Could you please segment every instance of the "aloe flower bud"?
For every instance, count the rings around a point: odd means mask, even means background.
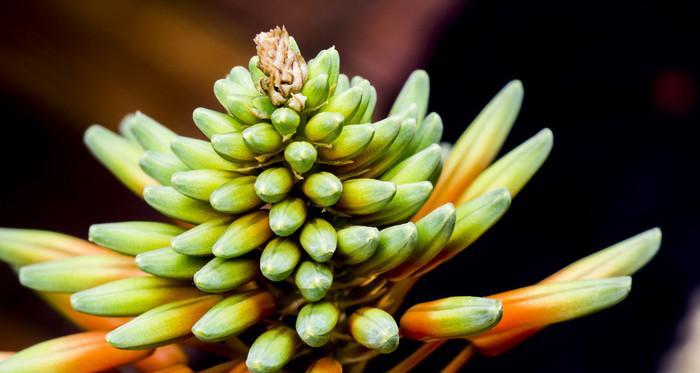
[[[324,104],[325,104],[330,94],[330,89],[327,74],[321,74],[312,78],[306,83],[302,89],[302,93],[307,99],[305,105],[306,110],[315,110]]]
[[[400,116],[392,116],[371,124],[374,131],[372,139],[366,148],[358,154],[352,158],[352,163],[336,167],[338,173],[343,174],[355,170],[361,170],[382,156],[397,137],[401,126]]]
[[[424,118],[422,122],[419,123],[416,133],[404,152],[404,155],[407,157],[417,153],[427,148],[431,145],[439,143],[442,137],[443,131],[443,123],[441,118],[438,114],[433,112]]]
[[[161,277],[175,279],[191,279],[197,271],[207,263],[207,258],[194,257],[177,253],[169,247],[167,247],[138,254],[135,259],[136,265],[143,271]]]
[[[192,328],[193,334],[200,340],[211,342],[223,340],[240,333],[267,317],[274,310],[275,304],[273,297],[267,292],[259,290],[253,290],[253,291],[232,295],[219,302],[206,313]]]
[[[294,171],[300,174],[303,174],[311,169],[316,161],[317,157],[317,152],[315,147],[309,143],[304,141],[298,141],[290,143],[285,149],[284,157],[287,162]]]
[[[321,51],[312,59],[308,63],[308,70],[309,78],[312,79],[321,75],[326,75],[327,77],[329,89],[329,96],[333,94],[335,90],[339,76],[340,60],[338,52],[334,47],[332,47]]]
[[[111,282],[75,293],[70,298],[71,306],[78,311],[94,315],[114,317],[115,316],[135,316],[161,305],[203,295],[202,293],[185,282],[150,276],[127,278]]]
[[[311,302],[316,302],[324,297],[332,284],[333,280],[333,274],[331,268],[324,264],[311,261],[304,261],[299,266],[295,274],[294,282],[304,298]]]
[[[428,74],[423,70],[414,70],[404,84],[390,111],[390,115],[394,115],[402,112],[412,105],[416,106],[413,118],[420,124],[420,120],[424,119],[427,110],[430,84]]]
[[[259,247],[267,241],[272,235],[269,225],[268,211],[256,211],[243,216],[235,220],[226,230],[213,246],[212,251],[214,255],[224,258],[231,258],[243,255]]]
[[[148,350],[136,351],[121,350],[108,345],[105,341],[105,331],[91,331],[65,336],[40,343],[21,351],[0,363],[0,372],[42,372],[69,373],[81,371],[103,371],[115,369],[121,366],[147,357],[152,351]]]
[[[393,198],[379,211],[374,213],[354,218],[353,222],[360,224],[383,226],[405,222],[411,218],[421,207],[426,202],[432,191],[433,187],[431,183],[427,181],[398,185],[396,187],[396,192]]]
[[[144,152],[139,160],[139,167],[150,176],[161,184],[167,186],[171,184],[171,176],[175,173],[188,170],[188,167],[184,164],[174,155],[170,153],[161,153],[149,150]]]
[[[336,360],[330,357],[324,357],[313,362],[309,367],[305,373],[342,373],[343,371],[342,365]]]
[[[338,137],[342,131],[344,118],[342,114],[331,112],[322,112],[313,116],[304,127],[304,135],[309,141],[319,143],[330,143]]]
[[[256,193],[255,188],[256,177],[252,176],[242,176],[231,180],[222,185],[211,193],[209,200],[212,207],[218,211],[233,214],[245,212],[263,204],[263,202]]]
[[[213,148],[210,142],[184,137],[179,137],[171,142],[171,148],[180,160],[192,169],[209,169],[235,171],[239,169],[240,165],[225,159],[218,154]]]
[[[279,236],[285,237],[291,235],[304,224],[307,214],[307,210],[305,202],[302,199],[294,197],[289,197],[273,205],[270,211],[269,225],[271,230]]]
[[[318,262],[326,262],[331,258],[337,247],[337,234],[333,226],[325,220],[320,218],[316,218],[306,223],[303,228],[300,234],[299,241],[304,249],[309,255],[313,259]]]
[[[20,266],[79,255],[94,255],[107,254],[110,252],[86,241],[67,235],[54,232],[23,229],[0,228],[0,260],[4,261],[14,266]]]
[[[388,170],[380,178],[381,180],[390,181],[399,185],[403,184],[412,183],[429,180],[442,163],[442,150],[440,145],[436,144],[432,144],[426,148],[414,154],[410,157],[397,164]]]
[[[291,135],[295,133],[300,123],[300,118],[299,114],[295,111],[285,107],[276,109],[271,116],[271,121],[274,127],[280,135],[285,136]]]
[[[145,188],[143,196],[145,201],[152,207],[163,214],[172,218],[196,224],[205,222],[209,220],[224,217],[220,213],[215,210],[208,204],[188,197],[181,194],[171,187],[152,186]]]
[[[264,72],[258,67],[260,61],[260,57],[256,55],[250,58],[248,65],[248,71],[252,80],[253,84],[258,91],[262,91],[261,81],[265,76]]]
[[[290,276],[296,267],[301,257],[301,250],[296,242],[292,239],[282,238],[279,237],[272,240],[267,244],[260,257],[260,269],[262,274],[268,279],[272,281],[280,281],[284,280]]]
[[[156,222],[134,221],[127,222],[96,224],[91,225],[89,231],[89,240],[99,245],[123,254],[130,255],[135,255],[147,251],[168,246],[173,238],[183,232],[183,229],[171,224]]]
[[[243,134],[239,132],[231,132],[229,133],[221,134],[212,136],[211,140],[211,144],[215,151],[225,158],[233,160],[235,162],[255,162],[257,154],[250,149],[246,144],[243,137]]]
[[[335,208],[353,215],[365,215],[374,213],[379,211],[387,205],[395,195],[397,190],[396,185],[390,182],[381,181],[373,179],[360,178],[346,181],[342,183],[343,189],[341,196],[335,206]]]
[[[300,344],[295,331],[285,326],[278,326],[263,333],[255,340],[250,348],[246,361],[247,368],[253,373],[271,373],[280,370],[293,356]]]
[[[358,108],[362,100],[363,88],[358,86],[349,89],[339,94],[334,95],[329,99],[328,103],[321,108],[322,113],[336,113],[342,115],[342,117],[346,119],[351,118]]]
[[[340,180],[334,175],[328,172],[320,172],[308,176],[303,185],[303,193],[315,204],[322,207],[329,207],[335,204],[340,198],[343,191],[343,186]]]
[[[173,238],[171,242],[171,246],[174,251],[184,255],[199,256],[206,256],[212,254],[212,247],[219,238],[225,231],[231,222],[231,218],[222,218],[220,219],[214,219],[194,227],[187,231]]]
[[[226,183],[241,176],[241,174],[228,171],[207,169],[208,170],[192,170],[177,172],[173,173],[169,184],[176,190],[182,194],[201,201],[209,201],[213,192]]]
[[[282,137],[272,125],[268,123],[258,123],[243,130],[242,135],[246,146],[254,152],[258,154],[266,154],[275,153],[281,150],[283,146],[283,142]]]
[[[168,344],[183,337],[190,335],[192,326],[211,308],[223,298],[218,295],[207,295],[199,297],[192,298],[165,304],[152,309],[146,312],[108,333],[106,337],[107,342],[113,346],[122,349],[145,349]],[[167,324],[167,328],[161,327]]]
[[[372,164],[368,166],[369,170],[363,173],[362,176],[372,178],[380,175],[397,163],[402,160],[402,155],[408,145],[415,134],[417,128],[416,121],[412,118],[401,120],[401,127],[396,138],[380,157],[375,160]]]
[[[359,124],[355,125],[345,125],[340,134],[335,140],[331,142],[329,147],[320,147],[319,154],[321,158],[326,160],[335,161],[350,159],[364,150],[370,143],[374,134],[374,128],[368,124]]]
[[[254,279],[258,270],[258,266],[257,261],[250,259],[236,258],[232,259],[214,258],[195,273],[193,279],[196,286],[201,290],[210,293],[218,293],[232,290]]]
[[[400,322],[402,335],[408,338],[426,341],[430,340],[452,338],[462,338],[489,329],[498,323],[502,315],[502,305],[500,301],[492,299],[475,297],[451,297],[419,304],[408,309],[401,318]]]
[[[130,125],[127,125],[131,133],[144,150],[149,150],[161,153],[170,153],[169,144],[177,135],[166,127],[139,111],[135,113],[128,115],[123,122],[131,122]]]
[[[397,225],[381,230],[378,246],[373,256],[368,260],[354,267],[354,271],[358,274],[365,275],[371,274],[375,275],[383,273],[395,268],[402,264],[411,254],[415,248],[417,243],[417,230],[414,224],[409,222],[401,225]]]
[[[267,169],[258,175],[255,181],[255,192],[260,199],[268,203],[275,203],[284,199],[287,195],[294,185],[294,177],[288,169],[284,167],[276,167]]]
[[[330,334],[335,327],[338,321],[340,313],[337,307],[331,303],[327,302],[311,303],[307,304],[300,310],[296,320],[296,329],[297,333],[304,343],[312,347],[320,347],[326,344],[330,338]]]
[[[341,260],[346,264],[351,265],[357,264],[363,262],[371,257],[375,252],[379,242],[380,236],[380,232],[376,227],[360,226],[350,226],[337,231],[337,237],[338,245],[337,250]]]
[[[348,324],[351,335],[360,345],[384,354],[391,353],[398,348],[399,342],[399,329],[393,317],[382,309],[370,307],[363,307],[354,312],[349,318]]]
[[[243,125],[229,115],[212,110],[200,107],[195,109],[193,112],[193,121],[198,128],[207,138],[211,138],[213,135],[231,132],[239,132],[243,130]]]
[[[106,254],[106,255],[81,256],[55,260],[23,266],[20,270],[19,278],[22,285],[38,291],[66,292],[70,293],[90,288],[108,282],[134,276],[141,276],[145,274],[137,269],[131,257]]]

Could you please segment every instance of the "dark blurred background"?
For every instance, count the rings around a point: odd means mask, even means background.
[[[664,238],[660,254],[636,276],[630,298],[614,308],[577,321],[550,327],[524,344],[496,359],[476,358],[464,370],[476,372],[651,372],[664,370],[670,353],[682,339],[679,327],[689,308],[691,292],[700,284],[698,241],[700,226],[697,192],[699,108],[698,97],[700,3],[696,1],[421,1],[386,0],[346,2],[308,1],[71,1],[5,1],[0,8],[0,81],[1,139],[0,226],[50,229],[85,237],[90,223],[160,218],[122,186],[90,156],[81,141],[82,131],[93,122],[115,128],[123,114],[139,109],[185,135],[195,135],[190,112],[197,106],[217,108],[210,86],[236,64],[244,64],[254,52],[253,34],[285,23],[308,59],[321,49],[335,44],[341,54],[343,72],[368,77],[379,90],[380,106],[385,111],[412,68],[425,68],[431,76],[431,110],[440,113],[446,125],[445,141],[454,141],[487,101],[511,78],[522,79],[526,92],[522,113],[504,148],[508,150],[546,126],[555,132],[555,147],[547,163],[517,198],[506,217],[466,252],[420,281],[408,302],[424,301],[450,295],[483,295],[531,284],[578,258],[654,226],[662,227]],[[14,274],[4,266],[0,270],[0,350],[14,350],[72,329],[29,292],[19,287]],[[464,344],[452,342],[419,370],[441,368]],[[397,356],[378,360],[371,371],[383,371]]]

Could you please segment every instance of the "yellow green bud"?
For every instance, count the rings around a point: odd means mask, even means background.
[[[242,135],[245,144],[249,149],[258,154],[268,154],[275,153],[281,150],[283,146],[283,141],[282,137],[272,125],[268,123],[258,123],[243,130]]]
[[[316,303],[310,303],[304,306],[299,312],[296,319],[296,330],[298,335],[304,343],[312,347],[320,347],[324,345],[328,342],[331,333],[335,327],[338,321],[340,313],[337,307],[328,301]]]
[[[205,256],[212,255],[212,248],[215,243],[225,231],[231,222],[231,218],[227,217],[226,218],[214,219],[196,226],[172,239],[171,244],[172,249],[180,254],[194,256]]]
[[[370,143],[362,152],[352,158],[352,163],[336,167],[339,174],[344,174],[356,170],[360,170],[382,156],[397,137],[401,126],[400,116],[392,116],[371,124],[374,130],[374,134]]]
[[[326,262],[332,257],[337,247],[337,234],[333,226],[325,220],[320,218],[316,218],[307,222],[302,229],[299,237],[299,241],[304,249],[309,255],[313,259],[318,262]]]
[[[172,218],[192,223],[201,223],[213,219],[223,217],[223,215],[216,211],[207,203],[190,198],[181,194],[171,187],[152,186],[144,188],[144,199],[149,205],[161,213]]]
[[[429,95],[429,90],[430,86],[428,74],[422,70],[415,70],[409,77],[404,84],[390,111],[390,115],[394,115],[403,112],[411,105],[415,105],[416,109],[413,117],[420,126],[421,120],[425,117],[427,110]]]
[[[262,91],[260,84],[260,80],[265,77],[264,73],[258,66],[260,59],[257,55],[250,58],[248,65],[248,71],[251,77],[252,82],[258,91]]]
[[[426,181],[413,183],[398,185],[394,196],[389,203],[384,206],[380,211],[372,214],[360,216],[353,219],[354,223],[382,226],[399,223],[407,221],[418,212],[418,211],[428,199],[433,189],[432,183]]]
[[[442,120],[438,114],[433,112],[426,117],[418,126],[417,131],[410,144],[406,148],[404,152],[404,157],[411,156],[433,144],[439,143],[442,137],[443,129],[443,125]]]
[[[336,86],[336,90],[334,91],[333,96],[338,96],[349,89],[350,87],[350,82],[347,76],[347,75],[340,73],[338,77],[338,82]]]
[[[304,298],[311,302],[315,302],[323,298],[332,285],[333,279],[333,274],[331,269],[328,265],[311,261],[304,261],[299,266],[295,274],[294,282],[297,287]]]
[[[371,99],[373,88],[367,80],[358,76],[353,78],[351,85],[354,89],[356,87],[361,89],[362,93],[361,99],[357,106],[357,107],[350,117],[346,117],[345,124],[353,124],[360,123],[369,105]],[[374,92],[375,98],[376,100],[376,92]]]
[[[255,182],[256,178],[253,176],[242,176],[229,181],[222,185],[211,194],[209,201],[211,205],[215,210],[227,213],[235,214],[247,211],[262,205],[263,201],[259,199],[255,191]]]
[[[271,121],[274,127],[280,135],[285,136],[291,135],[295,133],[300,123],[300,117],[298,113],[294,110],[284,107],[276,109],[271,116]]]
[[[417,231],[415,225],[411,222],[400,225],[397,225],[381,230],[378,246],[374,254],[369,260],[365,261],[353,268],[356,273],[362,275],[375,275],[387,272],[401,265],[411,254],[415,248],[417,243]]]
[[[393,198],[397,190],[395,183],[366,178],[350,179],[342,183],[343,189],[341,196],[335,206],[335,208],[352,215],[365,215],[375,213],[384,208]]]
[[[342,114],[334,112],[322,112],[313,116],[304,127],[304,135],[309,141],[319,143],[329,143],[336,139],[341,133],[343,126],[344,118]]]
[[[337,235],[338,245],[337,250],[341,260],[346,264],[351,265],[357,264],[363,262],[371,257],[375,252],[379,242],[380,235],[379,231],[376,227],[360,226],[359,225],[346,227],[337,231]]]
[[[231,132],[239,132],[243,130],[242,124],[237,121],[232,117],[224,113],[200,107],[195,109],[193,112],[193,121],[198,128],[207,138],[211,138],[213,135]]]
[[[228,227],[224,233],[214,245],[212,249],[213,254],[219,257],[226,258],[231,258],[243,255],[259,247],[267,241],[272,235],[269,225],[268,211],[255,211],[238,218]]]
[[[406,119],[401,122],[401,127],[398,134],[390,146],[386,148],[379,158],[378,158],[367,167],[368,171],[362,173],[362,177],[372,178],[382,174],[402,159],[402,155],[405,149],[408,145],[413,137],[417,128],[415,120],[411,118],[410,119]]]
[[[322,159],[334,161],[350,159],[364,150],[370,143],[374,135],[374,128],[368,124],[360,124],[358,125],[345,125],[340,134],[334,141],[330,143],[330,147],[323,147],[319,148],[319,154]]]
[[[194,284],[201,290],[210,293],[218,293],[232,290],[254,279],[258,271],[258,262],[252,259],[236,258],[232,259],[214,258],[194,274]]]
[[[246,361],[246,366],[251,373],[270,373],[279,371],[288,362],[292,359],[299,345],[299,341],[296,335],[295,331],[285,326],[278,326],[263,333],[253,343],[248,353]]]
[[[240,168],[239,164],[232,162],[221,157],[213,148],[210,142],[186,137],[177,137],[171,144],[171,148],[182,162],[192,169],[207,169],[235,171]]]
[[[97,255],[110,253],[109,251],[78,238],[55,232],[25,229],[0,228],[0,260],[17,267],[25,265],[81,255]]]
[[[288,169],[284,167],[268,168],[257,176],[254,186],[255,192],[260,199],[268,203],[275,203],[284,199],[287,195],[294,185],[294,177]]]
[[[235,162],[255,162],[257,154],[252,151],[246,144],[243,137],[243,134],[238,132],[230,132],[230,133],[215,135],[211,137],[211,144],[215,151],[225,158],[233,160]]]
[[[308,69],[309,79],[313,79],[321,75],[326,75],[329,89],[329,95],[333,95],[338,81],[339,75],[340,60],[339,55],[335,47],[332,47],[321,51],[312,59],[308,63]]]
[[[358,108],[362,100],[363,88],[358,86],[349,89],[339,94],[336,94],[329,99],[327,104],[322,107],[320,111],[329,113],[331,112],[340,114],[344,118],[351,118]]]
[[[161,153],[149,150],[144,152],[139,161],[139,166],[143,171],[163,185],[170,185],[171,176],[176,172],[189,170],[189,168],[180,161],[176,156],[169,152],[167,153]]]
[[[285,237],[291,235],[299,228],[300,228],[306,219],[307,213],[306,203],[301,198],[293,197],[289,197],[273,205],[271,209],[270,208],[269,223],[270,229],[279,236]]]
[[[133,277],[111,282],[75,293],[70,298],[72,307],[78,311],[94,315],[111,317],[120,316],[135,316],[164,304],[195,297],[203,295],[200,291],[193,287],[187,282],[173,280],[150,276]]]
[[[207,263],[208,258],[194,257],[180,254],[176,252],[169,247],[154,250],[138,254],[135,259],[136,265],[143,271],[161,277],[175,279],[191,279],[197,271]]]
[[[301,250],[295,240],[278,237],[268,242],[260,257],[260,269],[262,274],[268,279],[272,281],[281,281],[286,279],[292,274],[298,263],[301,257]]]
[[[193,170],[177,172],[173,173],[169,183],[174,189],[183,194],[192,198],[204,201],[209,201],[211,194],[225,183],[242,175],[234,172],[219,170],[211,170],[204,169],[200,170]]]
[[[442,147],[437,144],[433,144],[413,155],[390,168],[385,173],[381,175],[380,179],[393,182],[397,184],[403,184],[412,183],[429,180],[432,175],[442,166]]]
[[[343,186],[340,180],[336,176],[329,172],[318,172],[307,177],[303,184],[303,193],[315,204],[322,207],[329,207],[335,204],[340,198],[343,191]]]
[[[307,99],[304,107],[308,110],[314,110],[326,103],[330,95],[330,89],[327,74],[321,74],[312,78],[306,82],[302,89],[302,93]]]
[[[192,328],[193,334],[199,339],[208,342],[220,341],[236,335],[266,318],[275,308],[275,304],[274,299],[270,293],[260,290],[255,290],[247,292],[232,295],[219,302],[206,313]]]
[[[378,308],[368,307],[363,307],[354,312],[349,318],[348,324],[351,335],[360,345],[384,354],[390,353],[396,350],[399,344],[399,329],[393,317],[385,311]]]
[[[303,141],[298,141],[290,143],[285,149],[284,157],[287,162],[294,171],[300,174],[303,174],[311,169],[316,161],[317,157],[317,152],[315,147],[310,143]]]
[[[143,252],[168,246],[173,238],[183,232],[183,229],[171,224],[156,222],[134,221],[130,222],[126,222],[95,224],[89,227],[89,240],[99,245],[126,255],[135,255]]]
[[[124,120],[132,123],[127,127],[143,149],[167,154],[171,152],[169,144],[177,135],[169,129],[148,116],[140,112],[128,115]]]

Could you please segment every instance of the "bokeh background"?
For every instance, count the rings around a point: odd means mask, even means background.
[[[629,299],[612,309],[577,321],[552,327],[497,359],[477,358],[467,366],[470,372],[631,372],[682,371],[674,350],[685,341],[693,289],[700,284],[698,165],[700,41],[700,2],[652,0],[585,1],[389,0],[338,2],[320,1],[115,1],[25,1],[0,2],[0,225],[55,230],[85,237],[90,223],[161,218],[113,179],[88,153],[81,141],[82,132],[93,122],[114,128],[125,113],[140,109],[180,133],[195,136],[190,113],[197,106],[217,108],[211,89],[213,82],[254,53],[253,34],[284,23],[299,42],[307,58],[331,44],[339,48],[344,73],[364,75],[378,88],[380,112],[386,109],[412,69],[423,68],[431,74],[431,110],[440,113],[446,125],[445,140],[453,142],[494,93],[512,78],[522,79],[526,90],[523,111],[504,148],[508,150],[546,126],[555,132],[555,147],[547,163],[517,198],[506,217],[470,249],[421,281],[409,299],[410,303],[452,295],[482,295],[531,284],[577,258],[649,228],[660,225],[664,234],[661,253],[636,276]],[[0,350],[13,350],[73,330],[30,292],[20,287],[9,267],[0,267]],[[451,342],[418,370],[433,370],[449,360],[464,344]],[[371,371],[383,371],[397,356],[379,359]]]

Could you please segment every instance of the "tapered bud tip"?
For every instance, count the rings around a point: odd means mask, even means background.
[[[344,263],[351,265],[363,262],[370,258],[375,252],[379,242],[380,236],[380,232],[376,227],[360,226],[352,226],[341,229],[337,232],[338,238],[338,251]]]
[[[337,324],[339,316],[339,311],[336,306],[329,302],[321,302],[317,303],[311,303],[304,306],[300,311],[296,320],[296,331],[300,338],[308,345],[312,347],[320,347],[326,344],[329,340],[330,334]]]
[[[279,236],[285,237],[291,235],[299,228],[300,228],[306,219],[307,213],[306,203],[301,198],[289,197],[284,200],[274,204],[270,210],[269,221],[269,226],[272,231]]]
[[[286,107],[282,107],[277,109],[272,113],[271,118],[272,123],[277,132],[283,136],[290,135],[296,132],[298,126],[300,122],[300,118],[299,114],[295,111]]]
[[[311,144],[304,141],[297,141],[291,143],[285,148],[284,157],[287,162],[294,171],[300,174],[303,174],[311,169],[316,161],[317,157],[317,149]]]
[[[294,178],[291,172],[287,168],[281,167],[277,167],[275,168],[270,168],[262,172],[255,180],[255,192],[260,199],[268,203],[275,203],[280,201],[285,198],[294,185]]]
[[[325,220],[320,218],[316,218],[306,223],[300,234],[299,241],[307,253],[317,262],[325,262],[330,260],[336,249],[337,245],[337,234],[333,226]]]
[[[382,309],[369,307],[363,307],[354,312],[349,319],[350,332],[353,338],[361,345],[367,348],[386,354],[390,353],[397,349],[399,344],[399,329],[395,321],[391,315]]]
[[[283,140],[281,136],[273,126],[267,123],[258,123],[243,130],[242,135],[246,146],[256,153],[261,154],[268,154],[275,153],[282,149],[283,145]]]
[[[272,240],[267,244],[260,257],[260,270],[265,277],[272,281],[281,281],[287,278],[294,270],[301,256],[301,251],[295,240],[287,239],[278,237]]]
[[[311,261],[304,261],[299,267],[295,275],[294,282],[304,298],[312,302],[318,301],[324,297],[332,284],[333,280],[333,274],[331,268],[327,265]]]
[[[319,172],[308,177],[303,185],[303,192],[313,203],[322,207],[329,207],[335,204],[341,196],[343,189],[341,181],[334,174],[327,172]]]
[[[246,362],[247,368],[253,373],[269,373],[278,371],[292,358],[299,345],[298,339],[294,330],[284,326],[280,326],[269,330],[260,335],[254,342],[249,350]]]
[[[329,143],[336,139],[340,134],[342,130],[344,120],[344,116],[342,114],[335,112],[322,112],[313,116],[309,121],[304,128],[304,133],[307,139],[312,142],[325,143]]]
[[[524,94],[524,87],[522,81],[518,79],[514,79],[506,84],[503,89],[502,91],[509,94],[519,98],[520,98],[521,101]]]

